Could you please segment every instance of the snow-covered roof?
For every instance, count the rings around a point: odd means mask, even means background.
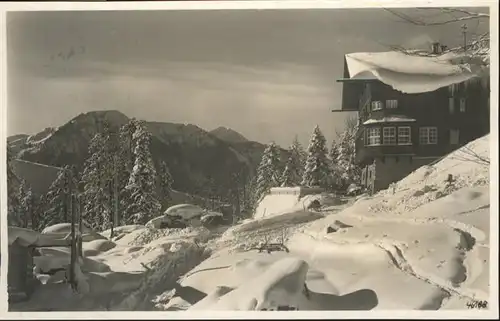
[[[434,91],[440,88],[465,81],[478,76],[478,71],[473,72],[460,67],[461,55],[451,52],[438,56],[431,56],[413,55],[395,51],[388,52],[360,53],[350,53],[345,56],[350,79],[371,79],[378,80],[404,93],[418,93]]]
[[[363,125],[373,124],[380,123],[399,122],[412,122],[416,121],[415,119],[402,116],[391,116],[387,117],[384,117],[380,119],[369,119],[364,122],[363,121]]]

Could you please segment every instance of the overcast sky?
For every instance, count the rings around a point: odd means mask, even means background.
[[[207,130],[222,126],[231,127],[250,139],[266,143],[273,140],[285,148],[296,135],[306,145],[314,125],[319,124],[329,142],[335,135],[335,129],[342,129],[346,113],[331,113],[341,105],[341,84],[334,81],[343,74],[343,56],[349,52],[389,50],[387,45],[401,45],[409,47],[425,47],[432,41],[440,41],[451,46],[462,42],[460,23],[431,28],[414,26],[381,9],[324,10],[239,10],[210,11],[20,12],[7,14],[8,79],[8,134],[35,133],[49,126],[60,126],[81,112],[96,110],[119,110],[128,116],[147,120],[195,124]],[[470,35],[486,29],[488,25],[472,21],[468,23]],[[434,14],[413,9],[405,12],[413,15]]]

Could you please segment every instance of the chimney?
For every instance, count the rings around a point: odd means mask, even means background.
[[[435,42],[431,44],[431,53],[434,54],[439,54],[440,52],[440,48],[441,50],[439,42]]]

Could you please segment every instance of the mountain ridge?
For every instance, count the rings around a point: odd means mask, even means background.
[[[217,137],[222,140],[233,143],[249,142],[249,140],[241,134],[233,129],[227,127],[221,126],[220,126],[215,129],[211,130],[209,133]]]
[[[152,121],[145,121],[147,128],[152,134],[151,151],[155,165],[164,160],[170,168],[174,181],[174,188],[179,191],[204,197],[214,193],[218,195],[229,195],[229,190],[236,188],[230,177],[235,173],[240,172],[251,178],[254,174],[266,145],[260,143],[248,141],[242,142],[229,142],[195,125]],[[90,141],[95,134],[103,130],[105,121],[109,123],[111,130],[117,130],[131,119],[120,111],[110,110],[108,111],[95,111],[79,114],[63,125],[50,130],[45,129],[46,133],[41,132],[27,137],[42,137],[43,139],[29,141],[22,135],[23,143],[15,146],[9,146],[16,152],[19,159],[52,166],[61,167],[65,165],[75,165],[81,170],[88,155],[88,146]]]

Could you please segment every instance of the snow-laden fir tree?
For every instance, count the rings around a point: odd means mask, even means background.
[[[326,140],[318,125],[314,129],[307,151],[306,163],[303,175],[302,184],[304,186],[314,186],[327,187],[329,179],[329,162],[327,156]]]
[[[135,147],[134,134],[139,123],[138,119],[132,118],[129,122],[121,127],[119,131],[119,135],[118,168],[118,176],[119,184],[118,188],[119,196],[119,211],[121,214],[121,221],[128,221],[128,218],[134,213],[129,213],[128,210],[131,209],[131,199],[130,190],[126,188],[128,184],[134,165],[135,160],[134,151]]]
[[[333,140],[329,151],[328,156],[330,167],[330,173],[328,186],[330,190],[338,190],[341,186],[342,185],[341,180],[342,173],[338,165],[339,152],[338,151],[338,146],[337,141]]]
[[[297,158],[300,162],[301,166],[301,173],[300,171],[301,176],[302,176],[307,156],[306,152],[301,144],[298,139],[298,136],[296,135],[292,143],[290,150],[291,150],[295,153]]]
[[[14,157],[13,153],[10,148],[7,148],[7,199],[8,208],[7,211],[7,216],[8,226],[13,226],[22,227],[22,219],[19,214],[19,196],[17,187],[20,182],[19,178],[15,174],[12,163]]]
[[[83,200],[84,208],[83,219],[89,224],[91,228],[98,230],[105,230],[104,226],[107,222],[108,213],[106,207],[106,203],[109,198],[109,193],[106,184],[107,183],[103,178],[107,159],[103,151],[105,143],[105,138],[102,133],[97,133],[92,139],[89,145],[89,157],[86,161],[82,177],[83,189]]]
[[[242,210],[244,210],[245,204],[247,201],[248,194],[247,187],[247,182],[249,178],[249,168],[245,165],[241,164],[230,174],[229,187],[229,191],[227,200],[224,200],[232,205],[233,215],[233,222],[235,222],[242,217]]]
[[[32,222],[36,222],[36,218],[34,218],[35,212],[35,197],[30,186],[29,186],[25,180],[22,180],[19,189],[19,194],[20,200],[19,205],[19,209],[18,211],[21,218],[21,223],[23,228],[29,228],[36,229]]]
[[[296,136],[293,142],[289,149],[289,157],[285,166],[281,179],[281,187],[287,187],[298,186],[301,184],[305,163],[305,153]]]
[[[114,184],[120,181],[115,179],[122,172],[120,169],[121,162],[120,162],[118,133],[113,132],[107,122],[104,122],[102,131],[94,136],[89,145],[89,157],[86,162],[82,178],[83,187],[84,217],[85,221],[94,229],[103,230],[110,228],[114,219],[115,205],[115,192],[119,193],[119,187],[115,188]]]
[[[131,191],[131,203],[128,212],[133,213],[129,220],[128,224],[144,224],[157,215],[161,209],[161,205],[157,198],[155,185],[156,179],[156,172],[150,151],[151,135],[146,129],[144,123],[139,123],[133,137],[135,144],[134,154],[135,158],[134,167],[131,174],[127,188]]]
[[[163,199],[164,199],[166,203],[165,207],[167,207],[171,200],[172,196],[172,192],[173,178],[171,174],[168,166],[165,161],[161,161],[159,167],[158,174],[159,184]]]
[[[70,184],[68,173],[70,167],[66,166],[60,170],[58,176],[50,186],[46,196],[46,208],[39,222],[40,228],[41,229],[60,223],[69,223],[70,219],[69,206],[68,208]]]
[[[242,190],[242,197],[241,216],[247,218],[251,216],[254,212],[258,200],[256,198],[256,190],[257,176],[253,176],[252,178],[246,180],[245,184]]]
[[[280,186],[281,174],[282,174],[281,169],[280,151],[278,146],[272,141],[266,148],[263,153],[261,161],[257,170],[257,174],[255,192],[255,198],[257,202],[265,195],[269,192],[270,188]]]
[[[102,214],[102,228],[106,229],[110,228],[113,222],[115,209],[115,191],[119,194],[119,187],[114,185],[119,183],[118,177],[120,170],[119,156],[118,154],[120,150],[119,139],[119,134],[112,130],[107,120],[104,124],[103,133],[103,145],[101,149],[103,164],[101,168],[101,178],[103,186],[105,202],[104,205],[104,211]]]
[[[41,195],[37,195],[35,199],[34,214],[32,218],[32,229],[38,231],[42,231],[43,227],[41,221],[42,217],[45,212],[47,208],[47,197],[46,193]]]
[[[339,173],[341,173],[340,180],[342,188],[347,188],[349,184],[354,183],[359,183],[361,171],[359,166],[355,162],[355,144],[357,129],[357,125],[352,121],[347,123],[347,127],[339,136],[337,147],[337,159],[336,164],[339,170]]]

